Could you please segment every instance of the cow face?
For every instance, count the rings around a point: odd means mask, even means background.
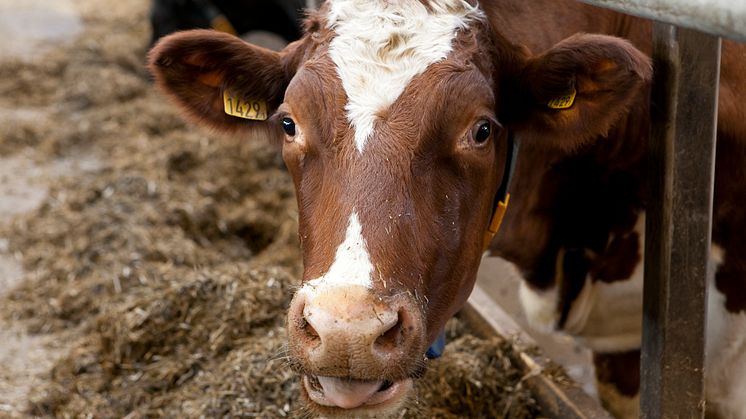
[[[616,40],[576,38],[594,47],[608,44],[610,53],[597,52],[599,62],[582,72],[585,56],[559,49],[556,56],[529,58],[525,51],[493,33],[483,12],[467,2],[455,0],[368,2],[370,1],[330,1],[307,21],[305,37],[277,54],[226,35],[205,31],[193,31],[165,37],[150,53],[150,66],[158,85],[172,97],[189,118],[224,131],[266,130],[282,145],[282,154],[296,186],[304,267],[303,284],[292,300],[288,316],[289,352],[291,363],[303,374],[304,393],[313,409],[327,416],[379,416],[396,410],[409,394],[411,379],[422,373],[424,353],[450,318],[464,303],[472,289],[494,203],[509,155],[509,126],[547,130],[550,125],[566,133],[562,147],[570,148],[590,137],[581,118],[592,116],[597,103],[586,100],[585,91],[578,91],[574,117],[547,114],[543,106],[570,86],[585,87],[583,75],[601,69],[630,74],[630,69],[618,69]],[[593,98],[604,97],[604,85],[587,91]]]

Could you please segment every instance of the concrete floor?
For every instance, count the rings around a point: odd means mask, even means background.
[[[70,0],[0,0],[0,61],[41,59],[45,53],[65,42],[73,40],[82,31],[82,23],[74,2]],[[29,335],[22,326],[0,319],[0,417],[27,417],[23,412],[29,392],[41,384],[61,353],[59,349],[60,343],[45,335]],[[74,172],[89,163],[85,158],[78,161],[62,160],[43,165],[36,164],[33,149],[10,156],[0,156],[0,223],[10,222],[14,217],[32,211],[38,207],[48,194],[48,179]],[[9,251],[9,237],[0,237],[0,296],[11,289],[24,279],[26,275],[17,257]],[[48,110],[44,109],[17,108],[11,99],[11,103],[0,103],[0,124],[15,124],[20,121],[41,119]]]
[[[58,47],[59,43],[74,39],[82,30],[82,23],[73,0],[57,0],[53,1],[43,0],[0,0],[0,59],[16,58],[29,59],[39,57],[52,48]]]

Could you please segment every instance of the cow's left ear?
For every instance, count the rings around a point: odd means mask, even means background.
[[[605,35],[577,34],[562,41],[540,55],[529,58],[513,78],[503,85],[505,90],[501,96],[501,108],[507,122],[513,125],[518,132],[524,131],[530,137],[539,137],[564,150],[572,150],[593,139],[606,134],[613,125],[638,101],[647,99],[647,87],[653,73],[649,58],[626,40]]]
[[[161,39],[149,53],[149,68],[155,79],[156,85],[176,102],[187,117],[199,123],[210,126],[219,131],[227,132],[263,126],[263,121],[274,112],[283,100],[285,89],[294,75],[304,55],[304,39],[288,45],[283,51],[277,52],[249,44],[234,36],[210,30],[194,30],[172,34]]]

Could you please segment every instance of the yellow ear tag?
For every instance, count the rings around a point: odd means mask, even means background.
[[[264,101],[240,98],[231,93],[227,90],[225,90],[223,95],[224,99],[224,110],[226,114],[236,117],[252,120],[257,120],[262,121],[267,119],[267,105]]]
[[[548,107],[552,109],[559,110],[563,110],[572,107],[575,101],[577,92],[574,86],[572,89],[565,94],[559,97],[553,99],[548,102]]]
[[[483,248],[486,250],[499,230],[503,220],[505,214],[507,210],[510,199],[510,194],[506,194],[504,201],[498,202],[497,208],[496,208],[487,230],[484,236]]]

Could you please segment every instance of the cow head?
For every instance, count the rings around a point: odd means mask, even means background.
[[[551,135],[562,131],[561,148],[571,149],[591,137],[585,118],[595,118],[600,125],[614,116],[607,110],[608,101],[624,99],[635,71],[629,68],[630,47],[618,39],[579,35],[545,55],[533,58],[492,31],[483,11],[463,0],[330,1],[307,20],[305,37],[278,53],[253,46],[231,36],[207,31],[184,32],[164,38],[150,53],[150,67],[160,88],[169,94],[189,118],[225,132],[266,130],[281,143],[283,157],[296,186],[304,267],[303,284],[292,300],[288,316],[289,356],[303,377],[303,388],[311,407],[325,415],[380,415],[396,410],[410,393],[411,379],[422,373],[425,352],[452,315],[462,307],[473,286],[495,200],[509,157],[510,129],[531,129]],[[576,89],[573,110],[560,114],[546,104],[571,89]],[[589,45],[590,51],[579,50],[578,45]]]

